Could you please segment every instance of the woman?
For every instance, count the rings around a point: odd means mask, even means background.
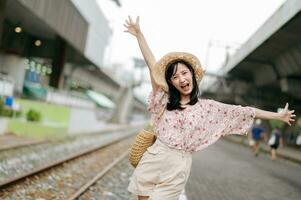
[[[250,107],[244,107],[224,104],[211,100],[199,99],[198,81],[202,79],[204,72],[198,59],[194,56],[188,53],[179,52],[169,53],[157,62],[144,37],[140,29],[138,16],[135,22],[129,17],[125,25],[126,31],[136,37],[144,59],[150,71],[152,90],[150,97],[149,112],[150,110],[154,130],[157,136],[155,144],[148,148],[135,170],[131,179],[128,190],[138,196],[139,200],[174,200],[178,199],[181,192],[183,190],[189,176],[191,165],[191,154],[204,148],[215,142],[222,136],[229,134],[245,134],[251,126],[255,118],[266,119],[276,119],[290,124],[295,116],[293,111],[288,111],[288,103],[281,113],[270,112]]]
[[[272,160],[276,160],[276,152],[279,146],[279,144],[282,149],[284,145],[283,137],[282,139],[281,133],[279,128],[277,128],[272,131],[271,137],[268,142],[268,143],[270,147],[270,159]]]

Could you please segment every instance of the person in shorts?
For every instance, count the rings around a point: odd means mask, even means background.
[[[253,155],[256,156],[258,156],[259,152],[260,144],[265,137],[264,129],[261,124],[261,120],[259,119],[258,118],[255,122],[254,126],[251,129],[251,139],[254,141],[252,147],[251,145]]]

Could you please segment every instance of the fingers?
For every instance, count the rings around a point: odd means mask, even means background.
[[[139,16],[136,17],[136,22],[134,23],[131,17],[132,16],[128,16],[128,19],[125,20],[127,25],[135,24],[139,24]]]
[[[128,15],[128,19],[125,20],[127,24],[128,25],[133,24],[132,18],[129,16]]]
[[[131,17],[132,16],[129,16],[129,20],[132,25],[133,21]]]
[[[284,109],[284,110],[288,110],[288,106],[289,106],[287,102]]]
[[[127,29],[129,29],[128,25],[124,24],[123,23],[124,27],[128,30],[124,30],[124,32],[129,32],[129,30]]]

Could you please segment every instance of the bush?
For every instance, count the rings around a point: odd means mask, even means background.
[[[1,96],[0,98],[0,108],[1,110],[4,106],[4,102],[5,103],[3,98]]]
[[[0,116],[8,117],[12,117],[13,115],[13,110],[12,109],[2,108],[4,107],[0,108]]]
[[[32,110],[32,109],[28,111],[26,117],[28,121],[33,121],[37,122],[41,120],[41,116],[40,113],[35,110]]]
[[[276,129],[277,128],[282,129],[284,127],[285,123],[280,121],[274,120],[269,120],[269,123],[272,129]]]
[[[18,117],[16,118],[21,117],[22,113],[22,111],[20,110],[16,111],[14,111],[15,113],[15,117]]]

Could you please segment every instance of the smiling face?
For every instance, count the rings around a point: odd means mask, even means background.
[[[186,104],[193,105],[198,102],[199,98],[199,92],[198,85],[197,81],[195,77],[194,70],[190,63],[184,60],[176,60],[166,66],[165,75],[165,79],[167,83],[168,87],[169,102],[167,105],[167,110],[181,110],[188,106]]]
[[[180,92],[181,96],[188,96],[192,92],[193,88],[192,74],[188,67],[185,64],[181,63],[177,63],[177,64],[174,69],[173,75],[171,76],[170,80],[173,86]]]

